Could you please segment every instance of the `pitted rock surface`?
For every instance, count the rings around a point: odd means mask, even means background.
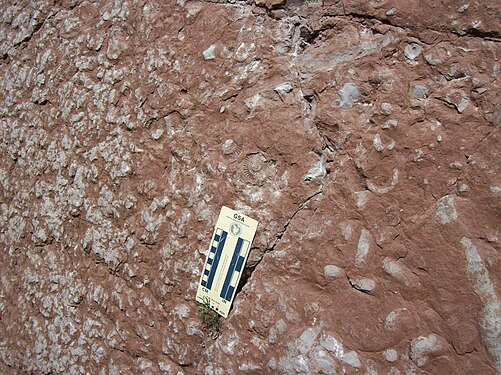
[[[501,8],[500,2],[418,1],[237,0],[229,1],[72,1],[3,2],[0,6],[0,373],[5,374],[269,374],[501,374],[501,109],[499,95]],[[199,319],[195,293],[215,221],[222,204],[240,210],[260,223],[234,305],[217,338],[208,337]]]

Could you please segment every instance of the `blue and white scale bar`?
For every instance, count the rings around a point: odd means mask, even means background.
[[[227,232],[217,227],[212,243],[211,248],[209,252],[207,261],[206,266],[204,270],[202,280],[201,282],[202,286],[208,289],[211,289],[221,256],[227,236]]]
[[[235,246],[232,257],[225,279],[223,286],[220,293],[220,297],[226,301],[231,302],[234,293],[237,287],[238,281],[245,262],[246,257],[250,246],[250,242],[243,239],[239,237]]]

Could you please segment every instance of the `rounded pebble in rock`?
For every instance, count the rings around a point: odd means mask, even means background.
[[[280,43],[275,46],[275,50],[278,54],[283,55],[289,52],[290,48],[291,47],[287,44],[282,42],[283,43]]]
[[[312,351],[309,355],[311,362],[312,369],[315,373],[330,374],[336,374],[336,367],[335,363],[330,355],[326,351],[319,349],[317,349]]]
[[[203,56],[204,60],[211,60],[215,59],[215,51],[216,47],[214,44],[209,47],[203,52]]]
[[[274,88],[274,91],[280,95],[284,95],[291,92],[293,90],[293,86],[288,82],[286,82],[279,85]]]
[[[456,221],[458,217],[458,214],[455,207],[454,202],[455,204],[455,199],[453,195],[446,195],[437,201],[436,209],[436,213],[435,217],[442,225],[449,224]],[[457,182],[455,179],[453,183]]]
[[[161,137],[164,131],[162,130],[164,129],[156,129],[156,130],[152,132],[151,137],[152,139],[157,140]]]
[[[420,336],[412,340],[410,344],[410,357],[413,362],[415,362],[418,367],[424,366],[430,354],[436,355],[443,351],[443,339],[439,336],[433,333],[427,336]]]
[[[435,66],[440,65],[444,63],[444,61],[438,58],[434,58],[433,55],[429,54],[425,54],[424,57],[425,61],[430,65]]]
[[[340,359],[345,363],[355,368],[359,368],[361,367],[361,363],[356,352],[355,351],[351,351],[349,352],[344,354]]]
[[[466,109],[467,108],[470,101],[469,97],[468,96],[464,91],[455,89],[450,92],[446,95],[446,101],[451,104],[454,105],[459,113],[463,113]]]
[[[390,16],[394,16],[396,13],[396,8],[392,8],[388,10],[385,14],[390,17]]]
[[[384,115],[391,115],[393,111],[392,105],[389,103],[385,103],[387,102],[383,103],[382,103],[380,107],[380,113]]]
[[[235,152],[235,151],[238,147],[235,142],[231,139],[227,139],[221,146],[222,151],[224,155],[229,155]]]
[[[422,52],[422,48],[419,44],[415,43],[410,43],[405,47],[404,52],[404,54],[407,59],[412,61],[416,59]]]
[[[378,152],[380,152],[384,150],[384,147],[382,143],[380,134],[376,134],[374,138],[373,139],[373,145],[374,149]]]
[[[370,294],[374,294],[373,293],[376,287],[376,284],[374,280],[366,278],[362,278],[362,279],[353,280],[351,283],[354,288],[362,292]]]
[[[465,193],[469,191],[470,190],[468,186],[468,185],[465,184],[461,182],[460,182],[457,184],[458,192],[463,193]]]
[[[395,120],[391,119],[387,121],[380,127],[383,129],[396,128],[398,124],[399,123]]]
[[[338,92],[340,98],[339,103],[339,107],[340,107],[344,109],[350,108],[358,101],[359,95],[359,90],[357,86],[353,83],[346,83]]]
[[[334,265],[326,265],[324,268],[324,273],[325,277],[333,278],[337,278],[343,275],[343,270],[340,268]]]
[[[256,372],[256,371],[261,369],[260,367],[254,364],[250,363],[244,363],[246,364],[242,364],[238,367],[239,371],[244,372]]]
[[[428,91],[429,93],[427,86],[418,84],[411,87],[411,96],[415,99],[426,99],[428,95]]]
[[[397,308],[390,312],[385,319],[384,328],[386,332],[391,332],[396,330],[399,317],[399,315],[403,314],[404,313],[408,313],[408,309],[406,308]]]
[[[490,186],[490,192],[496,195],[497,195],[501,194],[501,187],[495,186]]]
[[[388,349],[383,352],[384,356],[387,361],[392,363],[395,362],[398,358],[398,354],[396,350],[394,349]]]

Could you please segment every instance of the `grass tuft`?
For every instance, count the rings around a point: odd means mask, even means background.
[[[215,339],[219,336],[220,332],[220,315],[216,311],[212,310],[209,297],[204,297],[202,302],[197,301],[199,317],[200,317],[202,325],[210,338]]]

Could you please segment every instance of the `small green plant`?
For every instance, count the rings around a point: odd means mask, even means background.
[[[202,303],[197,301],[199,316],[201,320],[202,325],[207,333],[211,338],[215,339],[219,336],[220,330],[220,315],[211,308],[210,299],[207,297],[203,297]]]

